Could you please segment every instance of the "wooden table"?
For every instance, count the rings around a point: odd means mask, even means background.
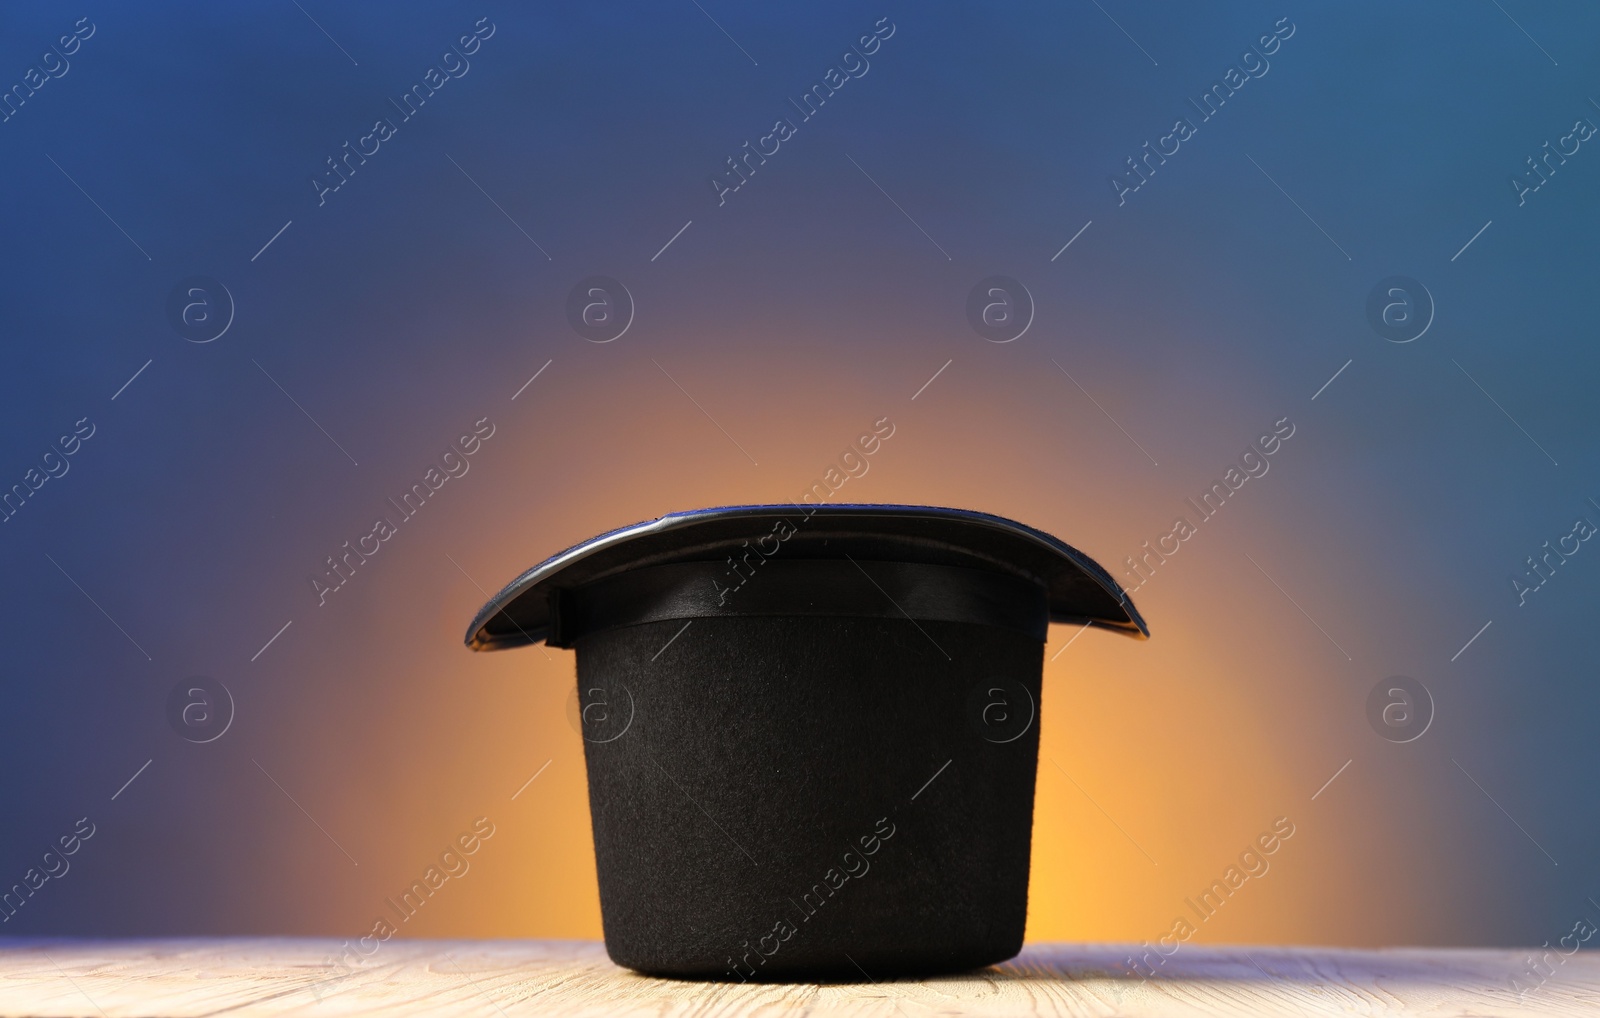
[[[1541,982],[1526,976],[1528,951],[1398,949],[1370,951],[1185,946],[1148,982],[1125,972],[1126,947],[1090,945],[1033,945],[1011,963],[963,976],[841,985],[736,985],[655,980],[613,966],[598,943],[535,941],[388,941],[358,968],[330,961],[343,947],[335,941],[303,939],[196,939],[101,941],[0,940],[0,1014],[65,1016],[342,1015],[573,1015],[613,1016],[856,1015],[1468,1015],[1600,1014],[1600,951],[1551,956],[1553,972]],[[1522,976],[1530,988],[1520,1000],[1507,981]]]

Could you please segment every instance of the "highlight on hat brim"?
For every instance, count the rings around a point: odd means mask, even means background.
[[[1048,534],[1000,516],[954,508],[884,504],[793,504],[719,507],[675,513],[605,533],[562,551],[517,577],[479,609],[466,634],[466,646],[479,651],[506,649],[547,640],[552,634],[551,595],[646,566],[727,559],[785,557],[896,561],[986,569],[1019,576],[1039,584],[1046,592],[1050,621],[1100,627],[1142,639],[1150,635],[1146,624],[1116,580],[1088,556]]]

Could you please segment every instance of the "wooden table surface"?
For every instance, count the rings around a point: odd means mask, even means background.
[[[329,958],[342,948],[334,941],[306,939],[107,940],[0,940],[0,1015],[80,1016],[431,1015],[733,1016],[738,1015],[1339,1015],[1358,1014],[1460,1016],[1600,1014],[1600,951],[1551,956],[1548,976],[1527,976],[1528,951],[1395,949],[1370,951],[1183,946],[1154,980],[1124,972],[1126,947],[1094,945],[1032,945],[1010,963],[962,976],[836,985],[739,985],[669,981],[644,977],[612,965],[599,943],[540,941],[387,941],[358,968],[341,967]],[[1509,985],[1513,975],[1527,984],[1521,998]]]

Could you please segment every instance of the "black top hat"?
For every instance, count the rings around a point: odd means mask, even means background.
[[[674,514],[601,535],[550,558],[513,581],[476,614],[465,640],[476,651],[540,642],[577,649],[579,724],[584,737],[605,939],[614,961],[651,974],[722,979],[858,977],[957,971],[1005,960],[1020,950],[1025,918],[1044,641],[1049,621],[1092,625],[1144,638],[1148,628],[1117,583],[1087,556],[1049,535],[1002,517],[959,509],[895,505],[732,506]]]

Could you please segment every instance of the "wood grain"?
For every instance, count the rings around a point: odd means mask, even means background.
[[[341,945],[333,941],[305,939],[197,939],[108,941],[0,941],[0,1014],[58,1016],[236,1015],[627,1016],[715,1018],[752,1015],[1216,1016],[1223,1015],[1600,1015],[1600,952],[1580,952],[1555,964],[1553,974],[1519,1000],[1507,978],[1526,975],[1528,951],[1395,949],[1376,951],[1185,946],[1148,982],[1126,972],[1127,948],[1093,945],[1032,945],[1011,963],[957,977],[831,985],[718,984],[669,981],[643,977],[612,965],[598,943],[537,941],[390,941],[353,971],[330,961]]]

